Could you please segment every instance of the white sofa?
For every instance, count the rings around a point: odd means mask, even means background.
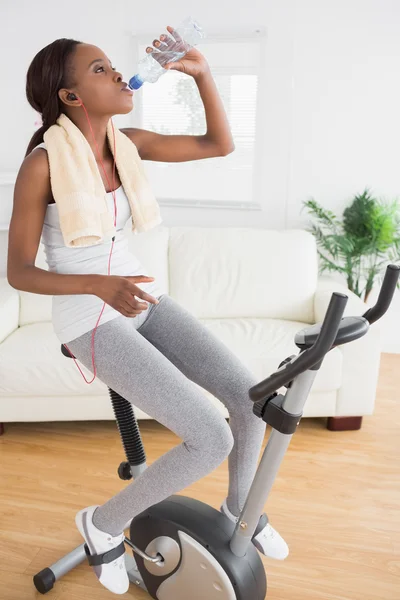
[[[187,309],[228,346],[256,376],[260,381],[276,370],[283,359],[300,351],[294,343],[295,333],[306,326],[323,320],[333,291],[341,291],[349,296],[344,315],[362,315],[368,307],[354,294],[334,280],[318,277],[318,259],[315,238],[309,233],[300,229],[278,231],[254,228],[159,227],[147,233],[132,234],[129,221],[126,229],[131,251],[138,255],[148,274],[155,277],[163,290]],[[0,278],[0,423],[90,420],[112,420],[114,416],[106,385],[97,379],[90,385],[85,382],[74,361],[62,355],[58,338],[54,334],[51,319],[52,296],[19,291],[9,285],[7,278]],[[376,322],[363,338],[332,350],[327,354],[315,380],[304,410],[304,417],[360,417],[373,414],[381,352],[380,325]],[[221,401],[204,391],[228,419],[229,414]],[[41,243],[35,265],[47,269]],[[137,408],[137,419],[152,418]],[[93,376],[80,364],[88,380]]]

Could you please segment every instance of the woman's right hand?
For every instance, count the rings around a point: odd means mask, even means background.
[[[154,277],[141,275],[137,276],[127,276],[107,275],[100,278],[94,292],[93,293],[113,308],[125,316],[133,318],[148,308],[147,304],[136,299],[135,296],[154,304],[160,303],[156,298],[147,293],[133,282],[146,282],[153,281]]]

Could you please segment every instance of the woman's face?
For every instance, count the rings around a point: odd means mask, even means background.
[[[75,79],[78,83],[75,89],[71,91],[82,100],[87,110],[93,114],[102,115],[127,114],[133,109],[133,94],[121,91],[122,87],[125,87],[122,75],[108,59],[108,58],[101,49],[95,46],[87,44],[79,44],[76,48],[74,59]],[[67,93],[65,90],[65,98],[68,102]],[[72,103],[76,104],[76,100]]]

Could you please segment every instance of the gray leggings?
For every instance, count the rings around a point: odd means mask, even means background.
[[[156,460],[132,482],[95,511],[93,521],[96,527],[114,536],[122,533],[132,519],[147,508],[182,490],[214,470],[229,456],[229,493],[227,497],[227,507],[237,517],[243,507],[258,465],[266,424],[252,413],[253,404],[248,395],[249,388],[259,381],[242,363],[234,353],[202,323],[167,294],[159,296],[159,304],[152,304],[136,318],[121,315],[97,327],[94,340],[94,355],[98,378],[130,402],[179,436],[184,441]],[[67,343],[77,360],[92,373],[91,339],[92,330]],[[193,382],[210,392],[226,406],[229,414],[229,424],[209,398]]]

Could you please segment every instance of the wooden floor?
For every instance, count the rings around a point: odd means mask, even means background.
[[[364,419],[362,430],[353,432],[331,432],[325,429],[325,419],[303,419],[292,441],[266,508],[271,522],[289,543],[290,555],[283,563],[263,557],[268,579],[268,599],[273,600],[400,600],[400,394],[400,355],[383,354],[375,415]],[[33,587],[32,576],[83,542],[74,522],[75,515],[82,507],[103,503],[127,485],[117,477],[116,470],[124,456],[115,423],[98,421],[15,424],[6,425],[5,435],[0,437],[0,600],[27,600],[44,597]],[[50,600],[105,600],[115,596],[100,584],[88,563],[84,563],[57,583],[46,596]],[[179,494],[195,497],[218,509],[227,492],[228,482],[228,463],[227,459],[220,467]],[[139,421],[149,464],[181,441],[178,437],[154,421]],[[150,597],[132,585],[125,597],[142,600]]]

